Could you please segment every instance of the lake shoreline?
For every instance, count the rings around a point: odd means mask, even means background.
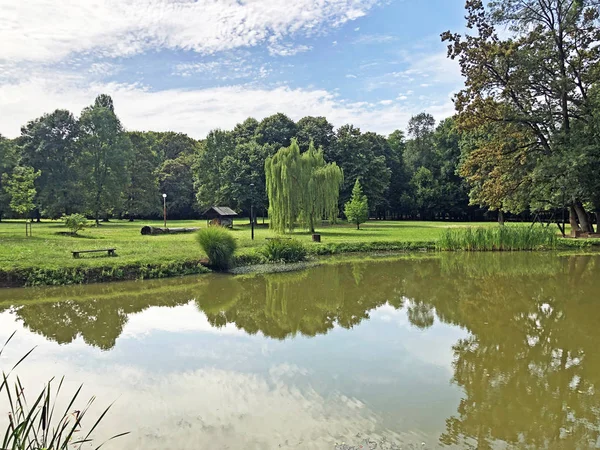
[[[37,267],[16,268],[12,270],[0,270],[0,289],[42,286],[61,286],[171,278],[176,277],[214,273],[211,269],[205,266],[206,260],[194,259],[182,261],[173,261],[153,264],[128,262],[123,264],[115,263],[104,266],[79,266],[59,268]],[[438,252],[435,242],[375,241],[377,242],[360,242],[328,243],[309,249],[310,260],[296,263],[265,263],[261,256],[256,253],[244,253],[236,256],[234,267],[227,274],[237,275],[299,271],[325,263],[333,256],[361,256],[367,258],[398,256],[422,256]],[[574,251],[580,251],[600,246],[600,241],[560,239],[560,245],[555,249],[530,250],[525,252]]]

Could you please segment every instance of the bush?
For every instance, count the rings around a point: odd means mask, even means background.
[[[515,251],[549,249],[555,249],[558,239],[555,230],[539,226],[531,227],[519,226],[515,227],[505,226],[498,227],[445,229],[437,244],[438,250],[495,251]]]
[[[80,214],[72,214],[68,216],[63,216],[62,220],[64,221],[66,227],[70,230],[72,235],[76,235],[78,231],[79,231],[86,227],[88,222],[86,217]]]
[[[272,262],[282,262],[286,263],[304,261],[307,255],[307,249],[301,242],[292,239],[288,240],[278,239],[271,239],[267,243],[261,250],[261,252],[267,261]]]
[[[197,240],[201,247],[208,257],[210,265],[214,268],[220,270],[225,270],[229,268],[233,260],[234,253],[237,247],[237,243],[231,233],[223,227],[209,227],[201,230],[197,233]]]

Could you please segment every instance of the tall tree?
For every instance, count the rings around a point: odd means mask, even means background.
[[[84,171],[84,181],[83,186],[87,186],[86,192],[87,206],[98,224],[101,214],[106,214],[120,207],[121,195],[127,183],[127,162],[130,158],[131,148],[131,143],[112,107],[112,102],[107,106],[103,106],[109,102],[104,95],[96,99],[94,106],[84,108],[80,118],[80,141]]]
[[[333,131],[333,126],[326,118],[321,116],[319,117],[308,116],[301,119],[297,122],[297,131],[296,135],[301,151],[306,151],[309,147],[309,146],[312,141],[316,149],[322,148],[327,159],[328,152],[335,139],[335,134]]]
[[[212,130],[198,148],[193,169],[197,203],[203,210],[211,206],[220,206],[223,202],[227,203],[226,186],[226,180],[224,176],[224,162],[228,156],[233,156],[235,149],[235,145],[234,138],[231,132],[220,130]]]
[[[390,209],[393,215],[397,218],[401,215],[409,212],[411,200],[410,197],[410,178],[404,162],[404,153],[406,149],[406,142],[404,134],[401,130],[396,130],[388,136],[388,144],[390,148],[390,159],[388,165],[390,172],[390,183],[385,196]]]
[[[12,173],[13,169],[17,164],[19,159],[17,147],[14,141],[6,138],[0,134],[0,221],[2,220],[3,214],[9,211],[10,207],[10,197],[4,188],[3,183],[3,175]]]
[[[256,130],[256,141],[261,145],[270,144],[276,146],[278,149],[282,147],[289,147],[291,140],[297,133],[297,127],[294,121],[284,114],[282,113],[277,113],[262,120],[259,124]]]
[[[36,181],[37,199],[41,214],[47,217],[57,218],[65,214],[69,214],[80,209],[82,205],[79,185],[80,179],[80,150],[77,144],[79,128],[78,123],[73,114],[66,110],[57,110],[31,121],[21,129],[21,136],[19,140],[22,147],[22,163],[42,172],[40,176]]]
[[[171,132],[163,132],[159,133],[153,133],[155,137],[154,149],[161,162],[170,159],[175,159],[182,155],[191,155],[195,153],[197,146],[197,141],[183,133]]]
[[[335,148],[330,153],[332,161],[336,162],[344,172],[344,181],[340,197],[340,201],[343,206],[350,198],[354,183],[350,180],[361,179],[365,194],[369,199],[371,210],[380,207],[385,207],[385,194],[390,182],[390,170],[387,165],[386,156],[390,150],[388,143],[384,137],[373,133],[362,134],[359,129],[351,125],[344,125],[337,130],[337,136]]]
[[[181,154],[178,158],[166,160],[161,166],[158,171],[158,177],[160,193],[167,193],[167,209],[169,217],[176,219],[180,219],[189,218],[195,216],[195,196],[193,172],[192,168],[194,164],[194,155]]]
[[[338,216],[338,204],[339,192],[343,179],[343,174],[340,168],[334,163],[326,163],[322,152],[316,150],[312,144],[306,152],[301,153],[297,141],[293,139],[291,145],[278,151],[273,157],[266,158],[265,168],[271,227],[278,232],[292,231],[298,220],[313,233],[318,219],[326,218],[333,220]]]
[[[160,198],[158,186],[157,168],[159,164],[159,158],[154,149],[154,137],[151,133],[143,132],[128,132],[127,135],[132,145],[132,149],[127,162],[127,183],[123,193],[124,199],[124,214],[131,220],[142,217],[148,217],[158,213],[160,208]]]
[[[407,169],[413,174],[421,167],[426,167],[431,170],[437,162],[435,156],[435,149],[433,139],[435,123],[434,117],[427,113],[421,113],[409,119],[408,128],[408,135],[410,139],[407,144],[404,154],[404,159]]]
[[[593,199],[589,188],[597,183],[581,176],[585,172],[590,150],[599,144],[588,146],[589,140],[597,140],[597,135],[578,132],[594,121],[596,116],[590,94],[597,81],[600,52],[597,43],[600,39],[599,4],[592,0],[501,0],[492,2],[488,11],[480,0],[468,0],[466,6],[468,27],[475,33],[464,36],[447,32],[442,35],[443,40],[449,42],[448,56],[458,59],[465,79],[465,88],[455,97],[459,126],[465,130],[492,129],[491,140],[485,146],[488,150],[484,152],[481,146],[467,155],[463,172],[469,179],[485,179],[493,169],[501,177],[515,180],[507,183],[522,187],[512,172],[519,173],[528,185],[526,202],[527,206],[545,205],[550,208],[560,205],[561,192],[566,191],[584,232],[593,230],[583,204]],[[501,39],[495,29],[498,25],[511,28],[513,37]],[[495,189],[493,184],[480,184],[480,191]],[[485,160],[503,161],[502,169],[495,169],[496,165]],[[519,213],[519,208],[502,203],[502,207]],[[471,159],[479,162],[471,165]]]

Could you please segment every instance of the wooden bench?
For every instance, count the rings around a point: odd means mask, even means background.
[[[72,253],[74,258],[78,258],[80,257],[80,253],[86,253],[103,252],[107,252],[109,257],[110,256],[116,256],[115,252],[117,248],[110,248],[106,249],[87,250],[81,251],[72,251]]]
[[[293,238],[289,237],[274,237],[276,238],[271,237],[267,237],[264,239],[269,240],[290,240]]]

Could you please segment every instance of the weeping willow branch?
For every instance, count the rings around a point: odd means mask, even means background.
[[[340,188],[343,181],[343,172],[335,163],[326,163],[321,150],[317,151],[311,141],[309,148],[305,153],[301,153],[296,140],[292,140],[290,147],[280,149],[274,156],[267,159],[265,165],[267,192],[269,200],[269,213],[271,228],[280,233],[293,230],[296,222],[300,222],[302,226],[313,232],[317,221],[323,218],[334,220],[338,214],[338,201]]]

